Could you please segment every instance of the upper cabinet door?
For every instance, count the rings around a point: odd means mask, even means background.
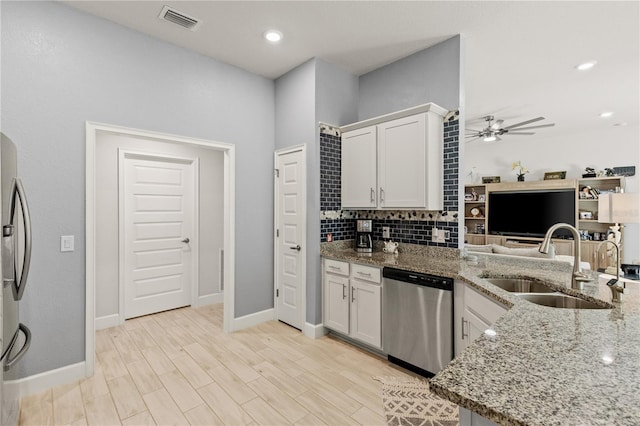
[[[341,176],[341,202],[342,208],[375,208],[377,204],[376,160],[377,146],[376,125],[342,133],[341,146],[342,151]]]
[[[379,155],[378,159],[379,169],[379,205],[384,208],[403,208],[422,207],[426,205],[425,196],[426,174],[425,160],[426,156],[426,132],[425,113],[403,118],[378,125],[378,131]]]

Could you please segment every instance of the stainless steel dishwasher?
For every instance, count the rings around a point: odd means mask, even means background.
[[[398,269],[385,267],[383,273],[382,319],[383,323],[383,351],[387,354],[390,361],[427,376],[434,375],[446,366],[453,357],[453,279],[431,275],[416,273]]]

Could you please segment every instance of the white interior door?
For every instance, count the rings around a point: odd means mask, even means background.
[[[121,157],[121,221],[123,260],[124,317],[129,318],[190,305],[194,274],[193,270],[195,239],[195,186],[196,166],[193,160],[164,157],[154,157],[137,154],[123,153]]]
[[[276,152],[276,178],[275,199],[276,211],[275,277],[276,305],[277,319],[301,330],[304,323],[306,253],[305,247],[306,225],[306,181],[305,152],[303,146],[291,150]]]

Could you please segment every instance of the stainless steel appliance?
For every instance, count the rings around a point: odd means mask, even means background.
[[[383,336],[383,350],[391,361],[426,376],[431,376],[437,373],[447,365],[453,357],[453,279],[385,267],[383,271],[383,296],[382,300]]]
[[[17,176],[17,152],[12,140],[0,133],[0,189],[1,195],[0,222],[2,226],[1,268],[2,274],[2,328],[1,380],[0,392],[2,404],[0,410],[0,425],[16,425],[18,421],[19,407],[19,394],[17,385],[6,385],[9,380],[15,379],[16,365],[29,348],[31,340],[31,332],[25,325],[19,322],[19,303],[24,293],[30,266],[31,252],[31,233],[30,218],[22,182]]]
[[[372,234],[373,230],[372,225],[372,220],[356,220],[356,250],[359,252],[368,253],[372,252],[373,245]]]

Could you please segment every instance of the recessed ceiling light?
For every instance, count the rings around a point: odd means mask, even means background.
[[[590,69],[594,67],[597,63],[597,61],[587,61],[589,62],[582,63],[576,66],[575,68],[581,71],[585,71]]]
[[[278,43],[282,40],[283,36],[281,32],[276,30],[269,30],[264,33],[265,38],[268,42],[273,43]]]
[[[614,113],[610,111],[604,111],[606,112],[602,112],[599,116],[602,118],[608,118],[612,116],[613,116]]]

